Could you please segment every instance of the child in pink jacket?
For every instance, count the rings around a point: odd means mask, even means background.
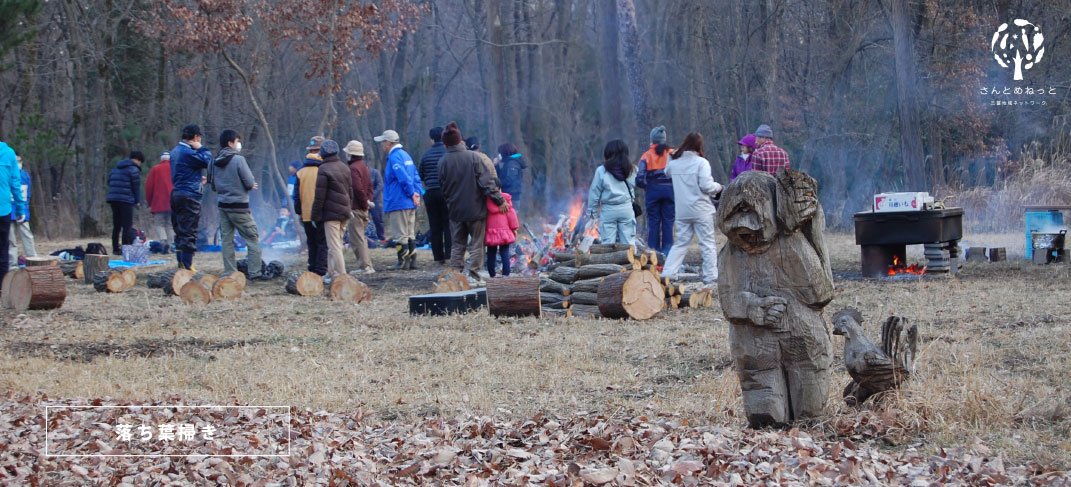
[[[510,276],[510,245],[516,241],[516,236],[519,225],[517,214],[513,208],[511,195],[503,192],[502,195],[509,206],[509,213],[502,213],[499,208],[491,199],[487,198],[488,215],[486,222],[485,242],[486,246],[486,259],[487,269],[490,277],[495,277],[496,255],[500,255],[502,262],[502,276]]]

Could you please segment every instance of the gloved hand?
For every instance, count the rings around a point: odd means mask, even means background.
[[[374,202],[372,201],[368,201],[369,210],[370,209],[374,209],[376,206]]]

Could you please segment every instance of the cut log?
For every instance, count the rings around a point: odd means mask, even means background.
[[[408,299],[410,315],[439,315],[462,314],[478,309],[487,304],[485,288],[479,288],[466,291],[412,296]]]
[[[97,273],[93,280],[95,290],[98,292],[121,293],[127,289],[125,280],[122,273],[116,270],[102,271]]]
[[[681,300],[681,296],[667,296],[665,299],[666,309],[678,309]]]
[[[441,273],[435,284],[435,293],[450,292],[458,292],[470,290],[471,286],[466,276],[455,269],[450,269]]]
[[[581,305],[587,305],[598,306],[598,297],[597,293],[591,292],[574,292],[570,297],[571,303]]]
[[[636,256],[636,260],[635,263],[639,265],[641,271],[643,269],[649,264],[649,255],[645,253]]]
[[[303,296],[315,296],[324,294],[324,285],[323,278],[319,275],[312,272],[307,271],[299,273],[292,273],[286,279],[285,288],[288,293]]]
[[[558,294],[564,296],[568,296],[571,292],[571,287],[548,278],[540,278],[540,291],[544,293],[549,293]]]
[[[220,278],[216,280],[212,288],[212,293],[213,299],[222,300],[233,300],[239,298],[242,294],[244,290],[244,285],[237,279],[232,276]],[[242,273],[236,271],[236,274],[243,275]]]
[[[58,266],[39,266],[19,269],[10,274],[14,274],[9,282],[4,286],[3,291],[8,294],[7,303],[18,312],[29,309],[35,310],[60,308],[66,297],[66,286],[62,272]]]
[[[569,309],[571,306],[571,302],[569,298],[565,298],[565,299],[551,303],[543,302],[542,307],[545,309],[549,308],[552,309]]]
[[[87,284],[91,284],[95,275],[100,272],[109,270],[109,263],[110,259],[108,255],[86,254],[84,257],[83,272],[84,270],[84,282]]]
[[[708,294],[702,291],[698,291],[694,292],[689,292],[681,295],[680,304],[680,308],[699,308],[704,307],[707,300]]]
[[[713,306],[714,297],[714,293],[712,292],[707,292],[706,295],[706,299],[704,303],[704,307],[708,307],[708,308]]]
[[[200,280],[190,280],[181,287],[179,296],[184,304],[191,305],[205,305],[211,302],[212,298],[212,294]]]
[[[558,303],[564,300],[568,300],[568,297],[555,293],[549,293],[540,291],[540,299],[541,303],[545,305]]]
[[[14,267],[6,273],[0,285],[0,303],[6,308],[11,308],[11,283],[16,273],[21,272],[21,268]]]
[[[576,262],[579,267],[594,265],[607,264],[630,265],[637,261],[634,252],[634,248],[630,247],[629,249],[610,253],[596,254],[589,254],[577,253],[576,258]]]
[[[666,296],[678,296],[684,294],[684,287],[682,284],[670,283],[666,288]]]
[[[137,275],[135,271],[130,267],[121,267],[113,269],[113,271],[120,273],[124,285],[120,292],[125,291],[133,288],[136,283]]]
[[[184,285],[188,282],[195,279],[196,274],[194,271],[187,269],[174,269],[171,274],[171,279],[164,283],[163,290],[165,294],[172,295],[177,295]]]
[[[490,314],[497,317],[507,316],[514,317],[533,316],[537,317],[541,316],[540,287],[539,277],[503,277],[487,281],[487,301]]]
[[[217,276],[206,274],[197,279],[205,286],[206,289],[211,290],[216,282],[219,278]]]
[[[598,318],[602,317],[600,310],[597,306],[585,305],[572,305],[570,308],[573,317],[588,318]]]
[[[440,293],[450,293],[461,292],[465,291],[464,287],[458,282],[454,280],[450,279],[445,279],[447,280],[440,281],[436,283],[433,292],[437,294]]]
[[[624,270],[624,266],[613,264],[601,264],[597,265],[590,265],[579,268],[576,274],[575,280],[580,280],[591,279],[599,277],[603,277],[614,274],[620,273]]]
[[[245,274],[238,271],[236,271],[224,276],[220,277],[226,277],[234,280],[239,283],[242,291],[243,291],[247,284],[247,280]]]
[[[171,281],[174,275],[179,269],[170,269],[166,271],[149,275],[147,279],[147,287],[154,289],[163,289],[167,283]]]
[[[79,260],[66,260],[58,262],[63,273],[66,277],[84,280],[83,269],[83,261]]]
[[[571,309],[555,309],[544,307],[542,311],[543,317],[560,317],[567,318],[572,316]]]
[[[564,252],[553,255],[553,260],[557,262],[563,262],[572,261],[576,258],[575,254],[567,253]]]
[[[41,266],[58,265],[60,261],[59,257],[55,256],[37,256],[33,257],[25,257],[26,267],[34,267]]]
[[[635,253],[636,248],[634,245],[619,243],[613,244],[595,244],[591,245],[588,252],[591,254],[602,254],[622,251],[625,250],[631,250]]]
[[[566,266],[559,266],[550,273],[549,277],[554,281],[565,284],[571,284],[577,280],[578,269],[576,267]]]
[[[573,292],[578,292],[597,293],[599,283],[604,278],[600,277],[590,279],[579,280],[574,283],[572,287]]]
[[[641,320],[649,319],[657,314],[664,306],[665,287],[648,272],[636,271],[610,275],[606,277],[599,286],[598,295],[598,306],[601,314],[605,317],[614,319],[631,318]]]
[[[366,294],[364,285],[356,278],[348,274],[344,274],[336,277],[331,284],[328,293],[329,299],[339,301],[356,303],[360,303],[365,300]]]

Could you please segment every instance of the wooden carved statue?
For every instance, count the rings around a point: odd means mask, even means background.
[[[719,254],[719,298],[730,327],[731,350],[741,385],[744,407],[752,428],[786,425],[796,420],[819,415],[824,407],[831,380],[832,340],[821,310],[834,298],[832,276],[823,240],[824,216],[817,198],[817,184],[813,178],[798,171],[783,169],[774,176],[761,171],[746,171],[730,184],[723,193],[717,224],[730,241]]]
[[[891,315],[882,325],[882,343],[880,348],[869,339],[862,327],[863,319],[862,314],[854,308],[846,308],[833,313],[833,334],[845,336],[843,357],[845,366],[853,380],[844,389],[843,396],[848,406],[856,406],[869,398],[898,387],[913,374],[918,338],[918,330],[916,325],[910,325],[907,318]]]

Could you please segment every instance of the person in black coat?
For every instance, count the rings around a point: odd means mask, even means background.
[[[108,189],[107,202],[111,205],[113,218],[112,249],[114,254],[121,255],[120,234],[122,238],[121,245],[128,245],[133,243],[134,236],[133,227],[133,208],[140,202],[141,166],[145,159],[141,151],[132,151],[127,159],[120,161],[110,173],[108,177]]]

